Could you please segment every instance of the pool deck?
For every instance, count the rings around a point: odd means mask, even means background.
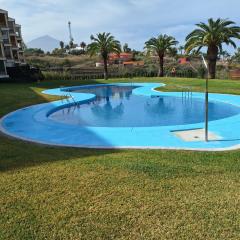
[[[209,122],[209,131],[219,137],[217,140],[203,141],[184,141],[173,132],[195,129],[203,129],[204,123],[191,124],[187,125],[147,127],[121,127],[117,128],[99,127],[87,127],[77,126],[56,122],[48,118],[50,114],[64,107],[70,106],[75,104],[75,102],[79,103],[88,102],[95,98],[94,94],[71,92],[72,98],[53,102],[36,105],[20,109],[5,116],[0,121],[0,131],[9,136],[23,140],[48,145],[70,147],[116,149],[114,148],[135,149],[173,149],[186,150],[209,151],[220,151],[240,149],[240,114],[219,120]],[[182,92],[160,92],[153,89],[163,86],[165,84],[157,83],[122,83],[120,84],[111,84],[109,85],[128,86],[138,86],[133,90],[133,94],[148,96],[171,96],[182,97]],[[240,107],[240,96],[223,94],[209,94],[209,101],[218,101],[234,105]],[[53,89],[42,92],[45,94],[69,97],[69,89],[73,90],[91,85],[84,86]],[[192,98],[204,98],[204,93],[193,93]]]

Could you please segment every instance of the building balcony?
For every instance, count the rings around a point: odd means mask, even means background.
[[[15,35],[18,39],[22,39],[22,37],[20,33],[16,32]]]
[[[9,60],[13,59],[12,51],[10,47],[6,47],[5,49],[4,47],[4,51],[6,59]]]
[[[17,46],[15,45],[11,45],[12,50],[14,51],[18,51],[19,50]]]
[[[2,39],[9,39],[9,36],[8,31],[2,31]]]
[[[18,48],[17,42],[15,37],[11,37],[10,40],[10,42],[12,46],[12,48]]]
[[[16,36],[16,33],[13,31],[10,32],[9,30],[9,35],[12,36]]]
[[[14,61],[17,63],[21,62],[19,58],[17,56],[16,58],[15,56]]]
[[[10,39],[3,39],[3,44],[6,45],[11,45],[10,41],[8,40]]]
[[[4,56],[6,57],[6,60],[13,60],[13,57],[12,56],[8,54],[9,55]]]
[[[0,78],[5,78],[6,77],[7,79],[8,76],[6,72],[4,71],[0,71]]]
[[[8,27],[6,23],[2,22],[0,22],[0,28],[7,28]]]
[[[9,36],[7,32],[5,30],[2,35],[2,39],[9,39]]]

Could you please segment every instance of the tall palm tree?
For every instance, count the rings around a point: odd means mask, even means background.
[[[95,38],[92,34],[91,39],[93,41],[89,44],[87,49],[90,55],[92,56],[98,54],[100,55],[103,60],[104,64],[104,78],[107,79],[108,79],[108,57],[110,53],[115,53],[119,54],[121,51],[121,46],[119,41],[114,38],[110,33],[104,33],[98,33]]]
[[[159,77],[163,77],[164,75],[164,58],[167,51],[171,51],[171,50],[174,46],[178,44],[174,37],[166,35],[160,35],[156,38],[152,38],[146,42],[145,43],[145,49],[149,50],[147,51],[153,54],[157,54],[159,59],[159,71],[158,75]]]
[[[196,25],[198,28],[191,32],[186,38],[186,43],[185,48],[187,53],[196,48],[199,52],[203,47],[207,47],[207,55],[209,74],[211,79],[215,79],[216,73],[216,64],[219,52],[222,52],[222,46],[224,43],[232,46],[236,49],[236,45],[232,38],[240,39],[240,27],[235,26],[235,22],[225,19],[217,19],[216,21],[212,19],[209,19],[207,24],[202,22]]]

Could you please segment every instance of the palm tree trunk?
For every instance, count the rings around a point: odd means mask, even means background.
[[[108,78],[108,67],[107,58],[104,58],[104,79],[107,80]]]
[[[208,65],[209,76],[211,79],[215,79],[216,77],[216,65],[218,53],[218,47],[216,46],[209,46],[207,53]]]
[[[209,75],[210,79],[215,79],[216,77],[216,60],[209,60],[208,63]]]
[[[158,77],[163,77],[164,75],[164,56],[160,55],[159,58],[159,68]]]

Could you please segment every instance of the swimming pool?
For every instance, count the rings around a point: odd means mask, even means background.
[[[110,85],[106,86],[87,87],[76,89],[70,92],[85,93],[90,93],[96,95],[96,98],[86,103],[64,107],[51,114],[49,118],[55,121],[78,126],[105,127],[145,127],[181,125],[199,123],[204,121],[204,116],[205,104],[204,99],[198,98],[193,98],[190,96],[181,97],[173,96],[165,96],[160,94],[151,96],[137,95],[133,94],[133,90],[137,87],[125,86],[119,86]],[[209,101],[209,121],[212,121],[229,117],[236,115],[240,113],[240,108],[236,106],[216,101]]]
[[[68,97],[68,100],[64,99],[50,103],[36,105],[15,111],[2,118],[0,126],[1,131],[11,136],[25,140],[40,143],[61,146],[98,148],[123,148],[180,149],[203,150],[225,150],[238,148],[240,143],[239,135],[240,123],[240,97],[232,95],[216,94],[210,94],[209,109],[209,127],[210,131],[221,137],[217,140],[207,142],[203,141],[189,142],[177,137],[173,132],[194,129],[204,128],[204,94],[200,93],[194,93],[191,95],[185,95],[180,92],[161,92],[153,90],[164,85],[159,83],[137,83],[133,84],[125,83],[123,84],[111,84],[91,85],[75,87],[52,89],[44,91],[45,94],[59,95],[64,98]]]

